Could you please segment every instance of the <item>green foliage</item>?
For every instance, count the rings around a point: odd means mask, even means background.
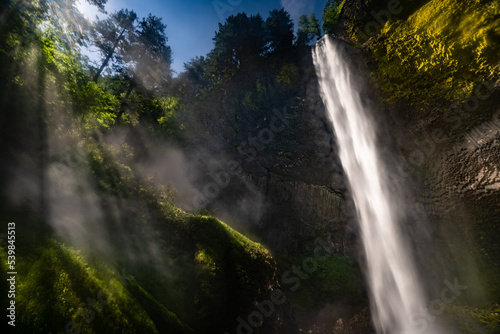
[[[267,40],[270,51],[277,52],[282,51],[288,49],[292,47],[294,38],[293,29],[293,23],[288,12],[283,9],[277,10],[277,9],[270,11],[269,16],[265,21],[266,35]]]
[[[122,196],[126,198],[130,197],[131,193],[125,183],[126,182],[130,184],[129,187],[135,184],[134,176],[131,169],[126,164],[115,161],[114,157],[121,155],[126,146],[118,147],[110,145],[98,145],[90,143],[86,146],[86,150],[88,153],[88,159],[87,163],[91,173],[95,180],[99,191],[104,194],[108,193],[117,196]]]
[[[55,31],[53,27],[49,27],[43,31],[35,30],[28,36],[16,34],[14,28],[9,34],[8,43],[16,47],[16,52],[6,51],[5,56],[9,59],[4,62],[13,62],[13,68],[21,69],[12,77],[12,84],[23,90],[28,90],[36,85],[36,94],[30,93],[32,102],[25,100],[24,105],[31,103],[45,106],[48,113],[53,117],[59,117],[63,114],[72,117],[72,112],[76,112],[83,124],[83,128],[90,132],[99,128],[109,128],[114,124],[119,103],[117,96],[90,81],[90,74],[86,63],[88,59],[80,55],[74,45],[70,48],[65,48],[66,44],[65,37]],[[22,103],[16,108],[23,108]],[[22,25],[28,25],[28,22],[23,22]]]
[[[335,255],[330,257],[324,262],[320,263],[318,270],[318,278],[321,282],[321,286],[327,294],[337,296],[356,296],[360,294],[361,290],[361,282],[359,273],[351,260],[344,256]]]
[[[498,48],[500,48],[500,22],[497,18],[499,10],[499,2],[493,2],[487,5],[480,1],[472,0],[458,2],[450,0],[446,1],[431,1],[407,19],[407,21],[388,22],[381,32],[385,38],[371,47],[372,54],[379,66],[374,76],[376,81],[385,93],[388,101],[405,100],[411,103],[429,103],[434,100],[443,99],[450,101],[460,101],[471,95],[477,84],[487,79],[491,80],[499,77],[500,73]]]
[[[265,45],[265,36],[264,23],[260,15],[252,16],[248,17],[244,12],[238,14],[229,16],[224,24],[219,23],[219,29],[214,38],[214,49],[212,50],[211,57],[215,62],[216,70],[222,73],[226,73],[235,68],[247,66],[263,53]]]
[[[297,35],[297,45],[307,45],[316,38],[320,38],[322,34],[321,28],[317,19],[314,13],[311,13],[310,16],[305,15],[301,15],[299,19],[299,27]]]
[[[213,329],[220,327],[220,323],[234,320],[223,318],[224,310],[227,305],[240,305],[262,288],[263,282],[271,283],[269,279],[273,277],[275,265],[270,253],[262,246],[251,241],[225,224],[212,217],[198,215],[188,217],[186,228],[186,233],[192,236],[195,247],[194,262],[200,270],[196,270],[196,279],[201,283],[194,293],[194,308],[197,319],[203,319],[206,325]]]
[[[85,112],[83,115],[84,127],[89,128],[95,128],[94,121],[98,123],[96,125],[108,128],[114,124],[116,119],[116,115],[115,111],[119,105],[119,101],[116,96],[104,91],[93,81],[89,81],[77,95],[76,93],[76,105],[84,108]]]
[[[180,107],[180,102],[179,98],[173,97],[165,97],[158,100],[158,104],[162,111],[161,116],[157,120],[159,124],[167,129],[172,132],[176,130],[176,125],[174,121],[177,113]]]
[[[93,35],[104,51],[115,53],[113,46],[120,50],[115,54],[122,58],[126,52],[125,61],[134,63],[133,71],[107,76],[97,84],[90,80],[92,74],[87,58],[79,54],[79,48],[68,44],[67,36],[58,32],[57,26],[49,25],[43,30],[33,30],[27,36],[23,26],[33,27],[29,20],[38,17],[34,14],[16,22],[20,27],[6,31],[4,51],[4,64],[13,63],[9,68],[18,68],[16,74],[6,74],[5,78],[32,96],[23,103],[26,107],[30,102],[37,107],[44,106],[51,117],[64,115],[70,119],[76,116],[81,123],[83,129],[88,135],[99,129],[109,129],[118,121],[136,125],[140,122],[173,138],[178,136],[177,125],[174,120],[177,114],[168,108],[158,95],[165,94],[165,83],[170,80],[171,51],[166,44],[165,27],[158,18],[151,15],[139,22],[137,29],[123,34],[128,39],[116,40],[122,31],[134,29],[135,15],[132,11],[122,10],[108,20],[97,23],[96,31],[102,26],[109,30]],[[8,23],[28,14],[24,12],[12,14]],[[36,88],[36,95],[28,91],[30,86]],[[46,20],[43,11],[37,20]],[[157,122],[162,117],[167,117],[162,119],[162,125]],[[140,75],[133,74],[140,71]]]
[[[128,79],[130,87],[138,86],[149,91],[158,90],[171,80],[171,48],[166,44],[168,40],[165,33],[166,26],[161,19],[150,14],[145,18],[138,20],[136,12],[123,9],[112,14],[108,18],[96,21],[92,34],[93,43],[101,54],[101,65],[94,74],[93,80],[97,81],[104,69],[112,65],[115,72],[125,73],[124,78]]]
[[[132,11],[124,10],[97,24],[94,37],[104,59],[97,73],[90,68],[88,59],[79,54],[78,43],[83,43],[85,35],[74,44],[75,38],[86,31],[76,29],[65,35],[50,19],[45,0],[39,8],[29,1],[22,12],[14,7],[1,31],[0,52],[2,83],[0,94],[7,111],[1,115],[7,139],[22,137],[29,145],[20,141],[8,154],[17,158],[42,186],[47,183],[45,172],[55,165],[66,167],[72,163],[58,151],[68,152],[63,147],[77,144],[83,152],[78,165],[70,173],[82,178],[89,190],[75,187],[79,195],[95,198],[95,210],[102,214],[102,219],[81,216],[83,223],[99,227],[83,255],[58,241],[39,235],[33,220],[39,220],[45,226],[47,235],[53,237],[43,212],[30,222],[26,213],[19,215],[25,229],[24,253],[18,254],[18,303],[20,332],[33,333],[64,330],[71,320],[83,333],[190,332],[223,332],[255,300],[264,297],[276,283],[276,265],[269,251],[212,217],[187,214],[175,206],[175,190],[142,175],[131,166],[147,147],[141,143],[142,129],[149,134],[163,133],[170,138],[179,136],[179,120],[186,109],[184,95],[173,89],[167,90],[162,84],[169,81],[171,56],[162,22],[153,15],[138,21]],[[280,51],[291,46],[293,35],[288,13],[282,10],[272,12],[265,25],[260,16],[237,15],[230,18],[215,36],[215,47],[208,59],[203,58],[188,65],[189,79],[179,85],[184,92],[206,86],[205,91],[215,92],[213,108],[259,111],[281,105],[281,100],[295,98],[294,85],[300,76],[298,62]],[[224,84],[228,73],[250,74],[247,81],[242,79],[234,86]],[[135,278],[120,280],[112,271],[125,264]],[[126,127],[134,136],[116,144],[114,135]],[[159,80],[146,64],[151,62],[161,65]],[[262,64],[265,58],[270,62],[265,71],[252,73],[252,69]],[[112,74],[101,72],[111,63],[118,66]],[[145,245],[154,245],[154,257],[144,251]],[[2,265],[6,265],[5,245],[1,244]],[[95,306],[86,306],[89,299],[96,299]],[[105,240],[105,257],[100,248]],[[108,142],[100,142],[101,138],[114,138]]]
[[[277,81],[281,84],[287,87],[291,88],[295,86],[298,80],[299,76],[299,72],[297,66],[293,64],[289,63],[282,66],[280,72],[277,76]]]
[[[168,40],[165,33],[166,25],[162,23],[162,19],[150,14],[146,17],[139,21],[138,26],[128,46],[124,55],[124,59],[128,64],[128,70],[133,75],[134,83],[149,91],[158,90],[167,83],[171,81],[171,62],[172,64],[171,48],[166,44]]]
[[[107,0],[87,0],[87,2],[98,7],[101,12],[104,12],[104,6],[107,2]]]
[[[328,0],[325,4],[323,11],[323,28],[327,34],[332,34],[335,28],[341,12],[345,2],[345,0]]]
[[[210,72],[210,60],[202,56],[191,59],[188,63],[184,63],[185,71],[180,74],[177,79],[173,81],[173,85],[179,94],[189,96],[190,98],[197,98],[202,96],[206,92],[213,88],[214,84],[213,80],[213,76]]]
[[[100,67],[96,72],[93,78],[95,82],[99,78],[102,72],[111,61],[120,64],[123,62],[123,56],[128,46],[134,37],[135,27],[137,16],[135,12],[126,9],[122,9],[112,14],[108,18],[101,20],[97,20],[92,31],[92,35],[93,43],[101,55],[102,59],[102,63]]]
[[[257,68],[263,61],[265,56],[268,56],[274,53],[282,53],[282,51],[292,47],[294,38],[293,29],[293,23],[288,12],[283,9],[270,11],[270,15],[265,22],[259,14],[255,16],[249,16],[245,13],[241,13],[229,16],[224,24],[219,23],[219,28],[214,38],[214,48],[208,55],[206,61],[208,64],[208,74],[201,76],[211,84],[223,84],[232,78],[240,71],[248,71]],[[187,69],[192,73],[193,67]]]

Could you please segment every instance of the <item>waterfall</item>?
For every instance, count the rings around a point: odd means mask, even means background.
[[[367,262],[367,279],[370,291],[371,307],[374,323],[378,333],[422,333],[424,329],[416,327],[414,319],[425,307],[423,289],[417,277],[414,261],[401,232],[399,224],[403,216],[397,204],[398,194],[391,193],[389,181],[385,176],[384,166],[377,148],[376,132],[371,116],[363,105],[360,95],[352,81],[352,75],[348,65],[344,60],[342,43],[326,35],[313,49],[313,58],[321,90],[322,98],[334,128],[339,150],[340,159],[347,177],[355,204],[359,221],[361,237]]]

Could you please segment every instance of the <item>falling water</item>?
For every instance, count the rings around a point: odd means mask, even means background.
[[[415,315],[425,308],[423,290],[418,281],[411,253],[407,248],[398,225],[401,220],[401,214],[396,203],[397,194],[391,193],[388,181],[385,177],[384,168],[377,150],[375,129],[368,113],[363,106],[358,92],[352,82],[351,72],[348,65],[343,58],[343,44],[327,36],[318,42],[313,51],[313,58],[322,93],[322,98],[334,127],[339,149],[340,158],[349,182],[358,215],[362,240],[367,261],[367,278],[370,289],[373,319],[378,333],[422,333],[422,328],[417,329],[412,322]]]

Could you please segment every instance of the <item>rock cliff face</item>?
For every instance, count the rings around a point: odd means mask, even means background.
[[[487,100],[481,101],[481,106],[473,112],[460,115],[460,110],[465,111],[466,105],[458,105],[455,122],[451,123],[443,119],[443,112],[431,112],[424,116],[416,114],[411,122],[405,122],[400,109],[392,105],[391,114],[401,123],[401,130],[398,135],[399,143],[409,164],[409,171],[420,185],[417,196],[434,227],[436,227],[443,242],[449,250],[447,269],[477,280],[474,295],[468,297],[474,300],[487,290],[488,301],[496,301],[500,295],[496,283],[500,277],[500,249],[497,241],[500,236],[499,220],[500,214],[500,125],[497,107],[500,101],[498,91],[492,88],[492,93]]]
[[[299,252],[312,254],[314,247],[314,239],[322,236],[325,237],[329,234],[333,243],[332,247],[336,253],[342,253],[349,248],[349,241],[346,235],[346,228],[347,216],[345,210],[345,199],[341,193],[336,192],[326,185],[319,185],[298,181],[286,181],[279,175],[268,177],[250,177],[249,181],[253,183],[261,192],[264,196],[266,205],[265,213],[263,214],[261,224],[258,229],[259,234],[266,235],[270,243],[270,247],[278,249],[286,249],[294,253]]]
[[[202,116],[197,136],[188,139],[194,147],[203,147],[200,161],[217,160],[215,164],[206,163],[206,169],[198,170],[197,187],[202,191],[213,173],[231,175],[231,180],[214,196],[205,196],[208,204],[204,206],[229,223],[237,224],[240,228],[252,234],[273,251],[282,254],[304,254],[313,250],[315,239],[329,234],[334,236],[335,250],[341,254],[351,245],[347,235],[349,217],[346,212],[345,186],[334,137],[321,100],[310,49],[304,46],[287,56],[288,62],[284,67],[292,68],[291,82],[285,82],[278,77],[284,68],[275,68],[272,58],[253,73],[243,73],[228,84],[224,96],[212,97],[218,106]],[[210,105],[207,101],[201,106]]]
[[[395,105],[388,105],[386,111],[396,129],[394,134],[406,165],[402,180],[414,186],[415,208],[421,216],[426,218],[432,230],[431,234],[434,250],[422,257],[430,259],[421,263],[434,262],[435,272],[428,279],[434,282],[443,282],[444,277],[459,277],[468,287],[466,294],[461,297],[460,304],[478,307],[483,316],[483,320],[476,318],[472,321],[468,311],[461,311],[463,318],[452,325],[453,330],[459,333],[494,333],[496,326],[491,324],[493,331],[484,328],[479,324],[498,323],[498,314],[493,310],[500,297],[500,293],[497,282],[500,278],[500,249],[497,241],[500,236],[500,191],[499,187],[500,149],[500,126],[497,107],[500,101],[497,88],[486,101],[481,101],[481,107],[461,119],[461,124],[443,121],[443,110],[441,107],[425,113],[413,112],[411,117],[408,108]],[[470,320],[474,323],[472,329],[467,325]],[[439,288],[430,294],[438,293]],[[436,259],[437,253],[442,258]]]

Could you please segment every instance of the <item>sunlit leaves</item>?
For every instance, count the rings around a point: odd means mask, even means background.
[[[171,125],[172,121],[173,121],[180,106],[179,98],[171,97],[164,97],[159,100],[159,105],[162,111],[162,116],[159,118],[157,120],[160,125]]]
[[[332,34],[335,27],[337,23],[341,11],[344,4],[345,0],[328,0],[325,4],[323,12],[323,28],[328,34]]]
[[[297,34],[297,45],[307,45],[316,38],[320,38],[322,33],[321,28],[317,19],[313,13],[309,16],[305,15],[301,15],[299,19],[299,28]]]
[[[119,105],[119,101],[117,97],[104,91],[93,81],[89,81],[80,93],[78,97],[80,104],[84,106],[85,110],[83,115],[86,122],[92,122],[92,118],[96,121],[98,125],[108,128],[115,123],[116,115],[115,111]]]

